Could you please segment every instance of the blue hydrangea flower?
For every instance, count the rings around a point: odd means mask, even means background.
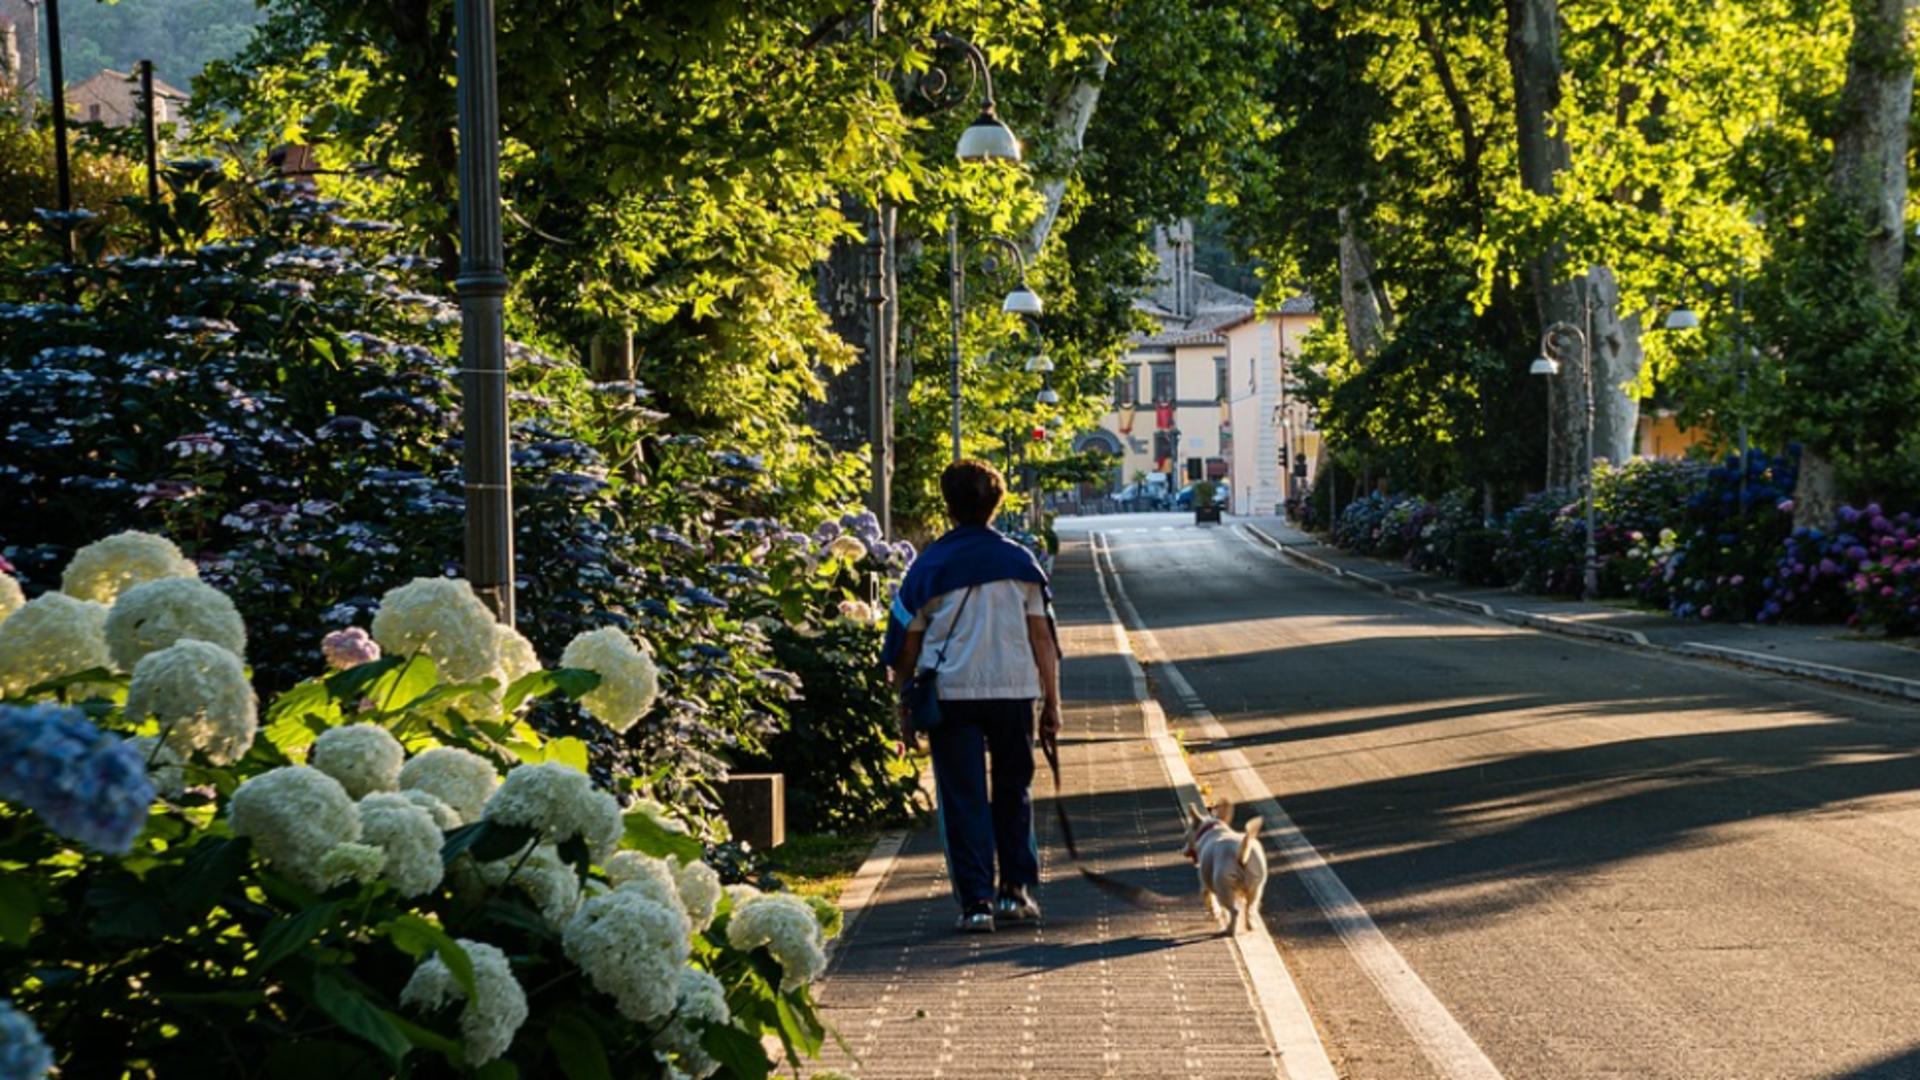
[[[29,707],[0,706],[0,798],[35,810],[55,833],[104,853],[123,854],[129,850],[145,824],[155,793],[143,760],[135,749],[89,722],[78,709],[43,704]]]
[[[42,1036],[28,1016],[14,1008],[10,1002],[0,998],[0,1080],[41,1080],[54,1066],[53,1054]]]

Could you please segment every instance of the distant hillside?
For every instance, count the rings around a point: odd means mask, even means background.
[[[157,77],[182,89],[189,89],[193,78],[210,62],[237,54],[265,14],[252,0],[119,0],[113,4],[94,0],[65,0],[61,7],[65,72],[70,85],[108,68],[127,71],[141,59],[153,60]],[[42,83],[46,83],[46,63],[41,63]]]

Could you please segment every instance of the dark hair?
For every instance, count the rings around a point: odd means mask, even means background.
[[[1005,483],[1000,473],[989,462],[973,459],[963,459],[948,466],[942,473],[940,485],[949,516],[959,525],[983,526],[989,523],[999,508],[1006,491]]]

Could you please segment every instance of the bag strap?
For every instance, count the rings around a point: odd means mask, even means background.
[[[943,638],[939,652],[932,667],[936,674],[943,664],[950,644],[958,628],[960,619],[972,594],[977,586],[970,586],[963,595],[962,600],[950,625],[948,634]]]

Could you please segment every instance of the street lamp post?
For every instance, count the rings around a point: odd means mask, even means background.
[[[468,582],[499,620],[510,626],[514,621],[514,549],[503,307],[507,287],[501,226],[498,98],[495,62],[493,0],[455,0],[456,23],[461,257],[456,286],[462,312],[461,371],[464,426],[463,474],[466,504],[465,559]]]
[[[1592,301],[1590,294],[1584,298],[1584,328],[1567,322],[1556,322],[1545,328],[1541,341],[1541,354],[1530,366],[1530,374],[1552,377],[1560,373],[1559,353],[1566,351],[1560,342],[1569,337],[1577,343],[1581,369],[1584,403],[1584,439],[1583,488],[1584,540],[1583,599],[1594,600],[1599,594],[1593,475],[1593,444],[1596,421],[1591,347]],[[1549,415],[1549,432],[1553,426]]]
[[[963,365],[961,340],[966,293],[965,263],[968,256],[983,247],[998,247],[1009,254],[1018,270],[1018,283],[1003,299],[1001,310],[1005,313],[1037,317],[1043,310],[1041,299],[1027,285],[1025,259],[1018,245],[1008,238],[995,234],[983,236],[970,245],[962,245],[959,230],[959,213],[957,209],[950,213],[948,228],[950,302],[950,362],[951,450],[953,460],[958,461],[963,455],[962,439]],[[1040,370],[1029,363],[1030,370]],[[1049,361],[1046,370],[1052,369]]]

